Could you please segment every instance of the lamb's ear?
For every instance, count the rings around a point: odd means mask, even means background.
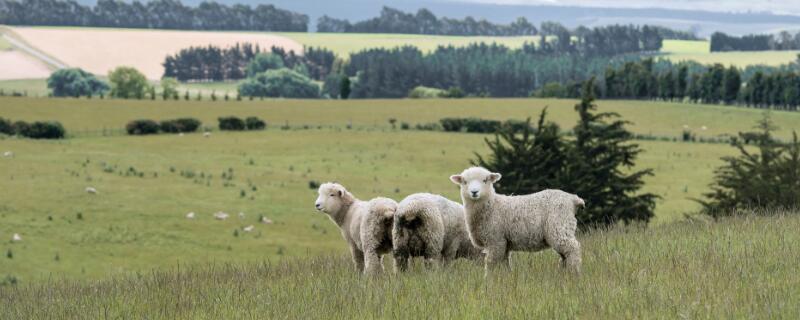
[[[450,178],[451,181],[456,184],[460,185],[463,181],[463,177],[460,175],[451,175]]]
[[[502,176],[501,175],[500,173],[491,173],[489,176],[490,181],[493,183],[495,183],[500,180]]]
[[[341,190],[338,190],[338,196],[341,197],[345,194],[344,193],[343,190],[339,189]]]

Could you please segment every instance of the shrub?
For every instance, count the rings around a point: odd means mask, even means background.
[[[266,122],[256,117],[249,117],[245,119],[246,130],[264,130],[266,127]]]
[[[402,122],[401,125],[401,130],[409,130],[410,128],[410,124],[406,122]]]
[[[22,121],[17,121],[14,126],[16,133],[22,136],[34,139],[60,139],[65,137],[65,130],[62,125],[58,122],[53,121],[49,122],[34,122],[29,124]]]
[[[418,99],[436,98],[444,96],[446,93],[445,91],[440,89],[428,87],[421,86],[417,86],[409,92],[408,96],[409,98]]]
[[[129,122],[126,126],[126,130],[129,135],[140,135],[157,134],[160,128],[159,124],[152,120],[141,119]]]
[[[14,127],[12,122],[9,120],[0,117],[0,133],[6,134],[9,135],[13,135],[15,131],[14,132]]]
[[[462,98],[466,95],[465,94],[461,88],[457,87],[451,87],[446,91],[442,91],[439,96],[443,98]]]
[[[417,130],[430,131],[437,131],[442,130],[442,128],[439,123],[433,122],[429,123],[419,123],[415,125],[415,129]]]
[[[201,125],[201,123],[199,120],[192,118],[178,118],[180,119],[168,120],[164,120],[160,122],[160,130],[163,132],[170,133],[193,132],[197,131]]]
[[[466,132],[473,133],[493,133],[498,131],[501,125],[501,122],[496,120],[486,120],[478,118],[468,118],[463,121]]]
[[[109,74],[109,80],[112,84],[111,95],[115,97],[127,99],[130,98],[142,99],[149,85],[146,78],[142,73],[135,69],[130,67],[118,67]]]
[[[442,118],[444,119],[440,119],[441,126],[444,131],[449,132],[461,132],[464,125],[464,120],[460,118]]]
[[[270,70],[257,74],[256,76],[248,79],[239,86],[239,91],[241,95],[249,96],[268,97],[301,98],[318,98],[320,93],[320,88],[310,78],[289,69],[283,68],[284,69]]]
[[[98,79],[92,74],[78,68],[59,69],[51,74],[47,81],[48,88],[52,90],[53,96],[60,97],[68,96],[71,97],[88,96],[90,97],[94,94],[100,94],[108,90],[110,86]]]
[[[223,117],[218,118],[219,124],[219,129],[225,131],[242,131],[246,129],[246,125],[244,121],[240,118],[233,116]]]
[[[509,130],[513,132],[522,132],[527,128],[525,127],[530,127],[530,123],[527,121],[517,120],[513,119],[509,119],[503,123],[503,127],[504,129]]]

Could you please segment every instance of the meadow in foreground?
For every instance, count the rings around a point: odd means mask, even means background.
[[[640,318],[798,318],[800,312],[797,270],[800,218],[796,212],[778,212],[766,217],[735,217],[714,221],[695,219],[643,229],[635,227],[618,227],[579,236],[584,248],[584,270],[579,279],[559,270],[555,253],[548,251],[534,254],[516,253],[513,257],[514,271],[484,279],[481,265],[462,260],[450,268],[429,272],[416,265],[409,273],[366,278],[354,272],[349,258],[342,254],[271,263],[247,264],[214,263],[197,266],[174,265],[168,270],[162,269],[96,281],[75,281],[54,279],[41,283],[0,288],[0,318],[150,318],[179,319],[260,318],[405,318],[423,315],[430,318],[527,318],[536,317],[552,319]]]

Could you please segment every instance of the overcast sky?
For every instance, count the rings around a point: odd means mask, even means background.
[[[731,12],[762,11],[767,11],[780,14],[787,14],[800,15],[800,0],[662,0],[658,1],[636,0],[450,0],[454,1],[475,2],[484,3],[526,5],[557,5],[632,8],[661,8],[691,10],[701,10]]]

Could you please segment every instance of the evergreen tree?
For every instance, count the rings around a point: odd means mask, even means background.
[[[351,90],[351,83],[350,79],[346,75],[342,75],[341,77],[339,93],[340,98],[346,100],[350,96]]]
[[[756,212],[752,209],[763,208],[795,208],[800,202],[800,142],[795,131],[792,142],[785,144],[778,141],[771,134],[777,129],[766,112],[764,118],[758,122],[757,131],[741,133],[733,144],[741,154],[737,157],[723,157],[724,165],[716,170],[714,182],[710,186],[712,191],[704,195],[706,200],[698,200],[703,206],[704,213],[717,217],[744,211]],[[759,151],[755,154],[752,149],[747,147],[748,144],[755,146]]]
[[[579,213],[579,223],[592,225],[613,223],[617,221],[631,222],[636,221],[648,221],[652,218],[657,196],[650,193],[642,193],[640,189],[644,184],[643,177],[654,175],[652,169],[633,171],[634,163],[641,150],[637,144],[631,143],[634,135],[623,127],[630,123],[620,119],[618,114],[605,112],[595,113],[593,85],[594,78],[584,84],[582,101],[575,106],[580,118],[574,129],[575,137],[574,147],[570,149],[569,160],[565,165],[565,175],[561,178],[565,190],[577,194],[587,202],[587,208]]]
[[[567,144],[561,135],[559,127],[554,123],[546,121],[546,108],[540,114],[537,126],[533,128],[530,122],[530,118],[526,120],[525,125],[521,127],[521,131],[508,123],[502,127],[493,140],[486,138],[485,140],[491,151],[490,157],[484,159],[481,155],[476,153],[477,158],[472,164],[484,167],[493,172],[501,172],[504,178],[494,186],[499,193],[510,194],[527,194],[537,192],[549,188],[559,188],[558,182],[561,175],[560,169],[566,161],[566,152]]]
[[[741,79],[739,71],[736,67],[732,66],[726,70],[724,75],[723,96],[723,100],[725,104],[732,104],[737,101],[739,96],[739,92],[741,88]]]

